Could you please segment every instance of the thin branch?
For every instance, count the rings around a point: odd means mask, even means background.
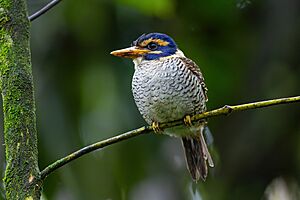
[[[60,0],[53,0],[41,9],[35,13],[28,17],[28,18],[31,22],[42,15],[48,11],[60,2],[62,1]]]
[[[69,155],[58,160],[51,164],[41,171],[41,180],[45,179],[48,175],[57,169],[74,160],[88,153],[104,147],[133,137],[151,132],[153,130],[151,126],[146,126],[139,128],[113,137],[90,145],[83,148]],[[297,97],[292,97],[277,99],[270,100],[257,102],[231,106],[226,105],[221,108],[205,112],[205,113],[195,115],[191,117],[192,121],[197,121],[201,119],[214,117],[215,116],[226,115],[230,114],[234,112],[253,109],[272,106],[276,105],[300,102],[300,96],[295,96]],[[168,128],[184,124],[183,123],[183,120],[176,120],[176,121],[160,124],[160,128]]]
[[[52,172],[70,162],[88,153],[112,144],[131,138],[139,135],[148,133],[152,131],[152,129],[150,126],[146,126],[118,135],[113,137],[87,146],[82,148],[77,151],[70,154],[69,155],[58,160],[48,166],[41,172],[40,176],[42,180]]]

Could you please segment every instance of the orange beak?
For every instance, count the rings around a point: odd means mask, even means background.
[[[134,46],[132,47],[127,48],[114,51],[113,50],[110,54],[115,56],[127,58],[132,58],[132,59],[142,56],[147,53],[151,51],[147,49],[142,49],[135,46]]]

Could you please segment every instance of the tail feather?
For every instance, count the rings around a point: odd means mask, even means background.
[[[208,169],[207,162],[210,167],[214,167],[214,164],[210,154],[207,147],[205,140],[203,136],[203,129],[202,127],[199,135],[190,136],[182,138],[182,142],[184,149],[186,159],[187,167],[190,173],[193,180],[197,182],[200,178],[204,181],[205,181],[208,173]]]

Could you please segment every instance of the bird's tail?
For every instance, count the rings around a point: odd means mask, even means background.
[[[210,167],[213,167],[214,165],[213,161],[207,147],[206,142],[203,135],[204,129],[204,127],[200,127],[200,134],[191,136],[185,137],[182,138],[182,142],[184,149],[186,159],[187,167],[190,173],[193,180],[197,182],[200,178],[205,181],[206,177],[207,177],[208,171],[207,162]]]

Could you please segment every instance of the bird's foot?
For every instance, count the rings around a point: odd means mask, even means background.
[[[160,133],[161,131],[160,126],[159,128],[159,123],[157,122],[152,122],[152,128],[155,133]]]
[[[192,126],[191,116],[190,115],[186,115],[183,120],[185,125],[188,126]]]

